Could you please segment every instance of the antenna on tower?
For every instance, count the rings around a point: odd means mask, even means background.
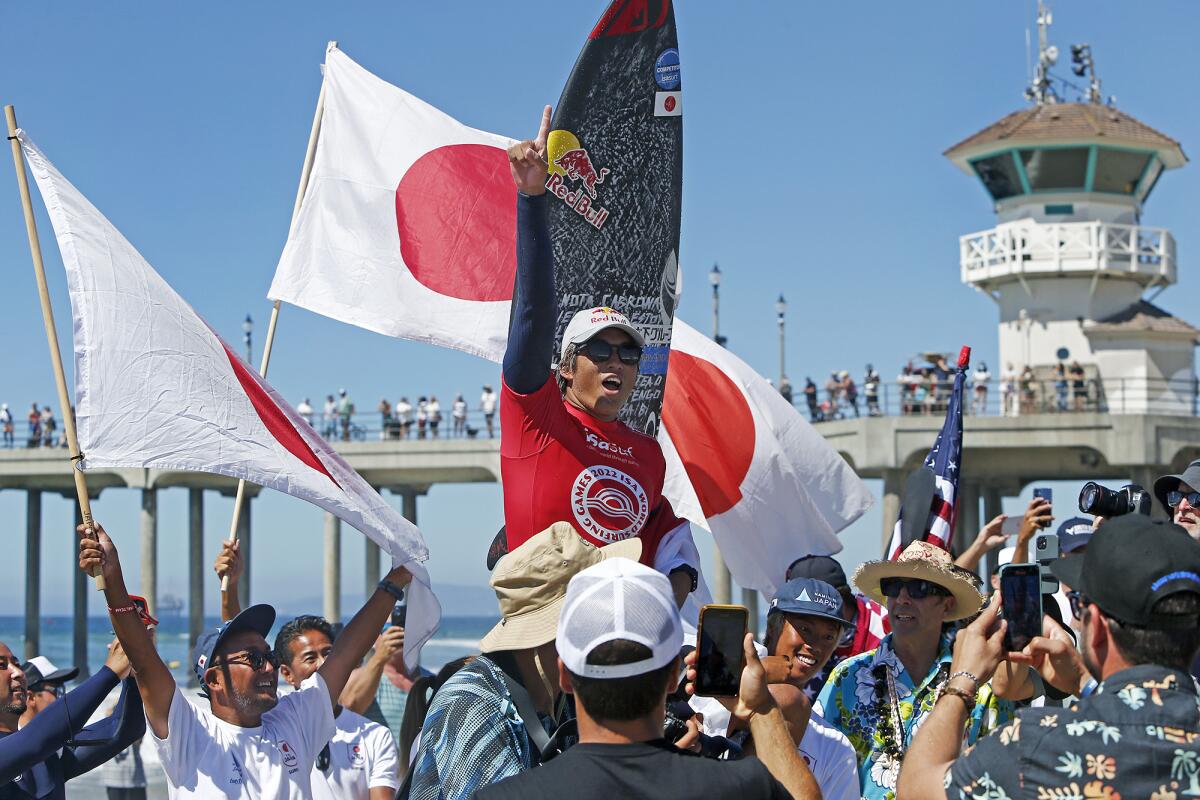
[[[1103,103],[1101,84],[1095,64],[1090,44],[1084,43],[1071,45],[1072,65],[1072,71],[1077,77],[1089,76],[1089,85],[1087,95],[1088,103],[1099,104]]]
[[[1057,63],[1059,53],[1057,47],[1048,43],[1048,30],[1053,21],[1052,12],[1045,0],[1038,0],[1037,15],[1039,55],[1034,77],[1025,91],[1026,97],[1040,105],[1059,102],[1059,98],[1052,85],[1049,69]]]

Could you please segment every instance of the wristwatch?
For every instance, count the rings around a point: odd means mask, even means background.
[[[376,588],[387,592],[393,596],[397,602],[404,602],[405,598],[403,588],[392,583],[385,578],[379,581]]]
[[[695,592],[698,587],[698,579],[699,575],[697,570],[689,565],[681,564],[670,571],[669,576],[682,572],[688,575],[690,579],[690,586],[689,593]]]

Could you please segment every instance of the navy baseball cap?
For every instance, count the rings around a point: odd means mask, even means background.
[[[234,618],[202,634],[198,639],[192,653],[192,663],[195,674],[201,685],[204,686],[204,675],[215,653],[223,642],[231,635],[246,630],[257,632],[265,638],[273,625],[276,617],[276,610],[268,604],[257,604],[245,609]]]
[[[1086,552],[1080,557],[1056,560],[1050,567],[1052,573],[1071,588],[1080,592],[1096,604],[1105,615],[1128,624],[1162,630],[1196,627],[1200,622],[1196,616],[1170,617],[1153,614],[1153,607],[1161,599],[1179,592],[1200,592],[1200,545],[1180,526],[1162,521],[1153,521],[1140,514],[1126,514],[1104,522],[1091,538]]]
[[[855,627],[842,616],[844,601],[840,593],[829,583],[811,578],[796,578],[784,584],[777,592],[770,604],[768,615],[778,612],[807,616],[819,617],[836,622],[843,626],[850,628]]]
[[[840,591],[844,590],[849,591],[849,585],[843,569],[835,559],[824,555],[810,555],[795,560],[789,567],[786,573],[786,580],[792,580],[798,578],[810,578],[825,582]]]
[[[1066,520],[1057,528],[1057,535],[1059,539],[1060,552],[1064,554],[1071,553],[1087,545],[1094,532],[1092,525],[1092,521],[1082,517],[1074,517]]]

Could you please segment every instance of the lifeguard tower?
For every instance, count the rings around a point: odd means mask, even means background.
[[[1027,96],[1034,104],[1000,119],[945,151],[946,158],[980,181],[994,202],[996,226],[960,237],[961,279],[994,299],[1000,314],[999,349],[1001,369],[1011,364],[1019,374],[1027,365],[1033,368],[1035,387],[1053,386],[1056,363],[1078,361],[1087,374],[1087,393],[1078,405],[1109,413],[1195,414],[1194,348],[1200,331],[1151,303],[1158,293],[1176,282],[1176,246],[1170,231],[1141,224],[1144,204],[1164,173],[1188,162],[1178,142],[1116,108],[1112,99],[1104,100],[1089,45],[1071,45],[1073,73],[1090,81],[1085,95],[1074,102],[1065,102],[1054,87],[1050,71],[1058,59],[1058,49],[1047,42],[1051,11],[1038,3],[1039,60]],[[1022,404],[1021,411],[1053,410],[1053,404]]]

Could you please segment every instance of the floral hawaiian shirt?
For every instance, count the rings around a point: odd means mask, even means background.
[[[896,755],[907,750],[921,725],[933,708],[938,689],[950,674],[952,638],[946,634],[942,637],[938,654],[928,673],[917,684],[908,674],[892,646],[893,634],[888,634],[876,649],[848,659],[834,668],[813,709],[848,737],[857,754],[861,795],[869,800],[893,800],[901,761]],[[976,694],[976,705],[964,728],[964,742],[970,745],[1013,716],[1013,705],[996,697],[986,683]],[[894,729],[897,716],[900,722],[898,735]]]
[[[1002,800],[1022,798],[1053,800],[1135,800],[1181,800],[1200,796],[1200,704],[1196,684],[1187,673],[1153,665],[1142,665],[1112,674],[1094,694],[1066,708],[1026,709],[995,735],[982,739],[971,752],[959,758],[946,773],[946,796],[952,800]]]

